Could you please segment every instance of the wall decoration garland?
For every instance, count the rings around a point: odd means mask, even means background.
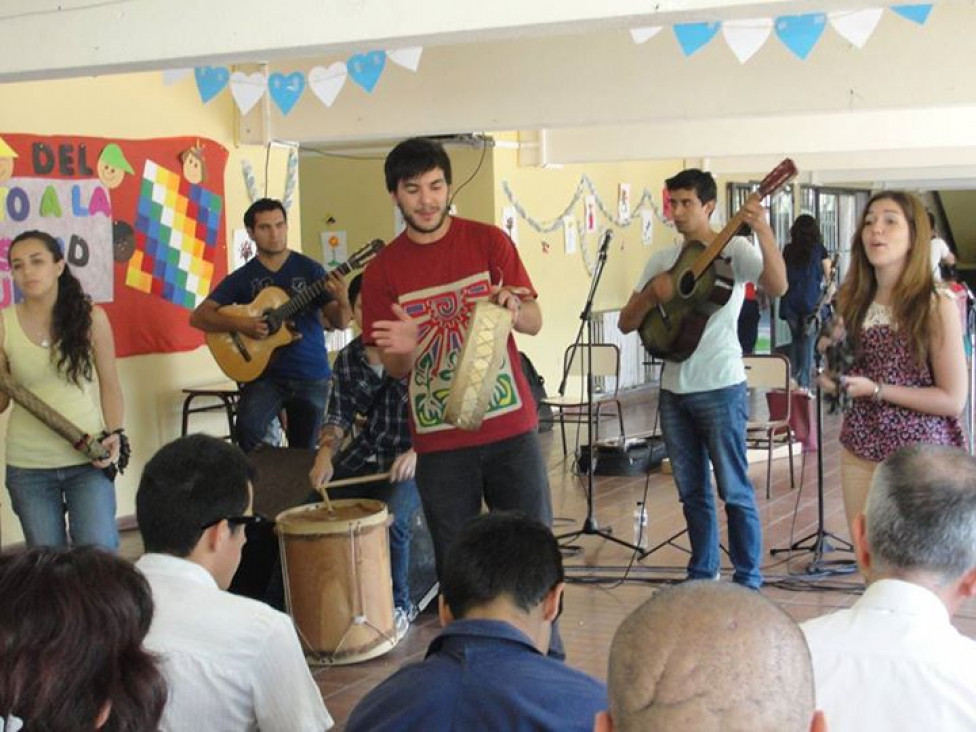
[[[337,61],[328,66],[314,66],[306,73],[300,71],[284,72],[273,72],[267,76],[262,72],[246,73],[242,71],[231,72],[227,66],[201,66],[192,70],[198,92],[203,103],[209,103],[229,86],[233,99],[241,114],[246,115],[266,93],[282,115],[288,115],[299,101],[307,88],[327,107],[331,107],[348,79],[368,93],[372,93],[387,67],[387,60],[412,72],[418,72],[423,47],[410,47],[386,51],[376,50],[351,56],[345,62]],[[165,85],[175,83],[191,73],[190,69],[172,69],[163,72]]]
[[[691,56],[709,44],[720,30],[727,44],[739,61],[743,64],[761,48],[774,30],[777,37],[789,51],[804,61],[819,41],[828,23],[840,35],[857,48],[862,48],[873,33],[883,12],[883,8],[867,8],[858,10],[843,10],[824,13],[812,13],[753,19],[674,24],[672,30],[685,56]],[[921,26],[928,20],[933,4],[906,4],[887,8],[902,18]],[[642,44],[658,35],[662,29],[659,25],[631,29],[632,40],[637,44]]]
[[[591,275],[596,262],[589,248],[590,235],[598,235],[602,240],[602,233],[607,227],[592,226],[592,230],[578,222],[573,214],[574,209],[585,198],[594,202],[597,210],[608,223],[608,226],[623,228],[630,226],[635,220],[642,221],[643,213],[649,212],[668,227],[674,226],[655,202],[653,195],[648,188],[644,187],[638,201],[630,207],[628,215],[620,217],[618,205],[608,206],[600,196],[591,179],[585,174],[582,175],[570,200],[561,212],[548,221],[541,221],[530,215],[515,195],[508,181],[504,179],[501,184],[504,194],[519,216],[536,232],[545,235],[562,229],[564,236],[568,235],[578,241],[584,265]],[[569,227],[575,227],[575,237],[566,232]]]

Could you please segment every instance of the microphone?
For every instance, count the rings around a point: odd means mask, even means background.
[[[610,243],[613,237],[613,231],[608,228],[604,234],[604,238],[599,251],[600,256],[606,256],[607,252],[608,252]]]

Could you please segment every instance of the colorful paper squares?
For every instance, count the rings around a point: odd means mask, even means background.
[[[135,224],[137,234],[136,251],[130,260],[126,275],[126,284],[143,292],[156,295],[185,308],[194,308],[208,296],[214,272],[214,261],[222,210],[222,197],[197,185],[190,184],[179,175],[148,160],[144,168]]]

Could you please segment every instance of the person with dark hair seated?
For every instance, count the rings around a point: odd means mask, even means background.
[[[198,434],[178,439],[162,447],[146,465],[136,496],[137,517],[147,553],[135,565],[149,580],[157,610],[146,644],[160,655],[171,692],[160,727],[165,731],[206,730],[319,732],[334,725],[303,657],[297,635],[288,616],[260,602],[224,592],[236,571],[246,538],[244,527],[260,520],[252,514],[254,468],[239,448],[214,437]]]
[[[53,732],[76,732],[100,729],[121,732],[148,732],[156,729],[166,700],[166,684],[155,659],[142,645],[152,620],[153,606],[149,585],[131,564],[101,549],[87,547],[75,549],[39,548],[0,555],[0,700],[0,729]]]
[[[564,582],[562,560],[556,540],[546,526],[517,512],[494,512],[473,519],[461,530],[446,556],[441,579],[440,618],[445,630],[430,644],[425,660],[404,667],[374,689],[354,708],[347,725],[348,732],[467,730],[591,730],[595,716],[607,703],[604,684],[547,656],[552,627],[561,610]]]

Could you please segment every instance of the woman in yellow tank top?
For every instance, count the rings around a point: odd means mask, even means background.
[[[113,336],[106,313],[85,295],[79,281],[68,268],[57,240],[43,231],[26,231],[14,239],[7,254],[14,280],[24,300],[4,310],[0,322],[0,365],[20,383],[90,435],[100,435],[111,456],[104,462],[90,463],[66,441],[15,403],[7,426],[7,455],[6,484],[29,546],[68,544],[67,515],[72,545],[95,544],[115,551],[119,545],[115,520],[116,502],[114,484],[102,470],[118,459],[124,412],[123,398],[117,374]],[[10,399],[0,392],[0,413],[8,408]]]

